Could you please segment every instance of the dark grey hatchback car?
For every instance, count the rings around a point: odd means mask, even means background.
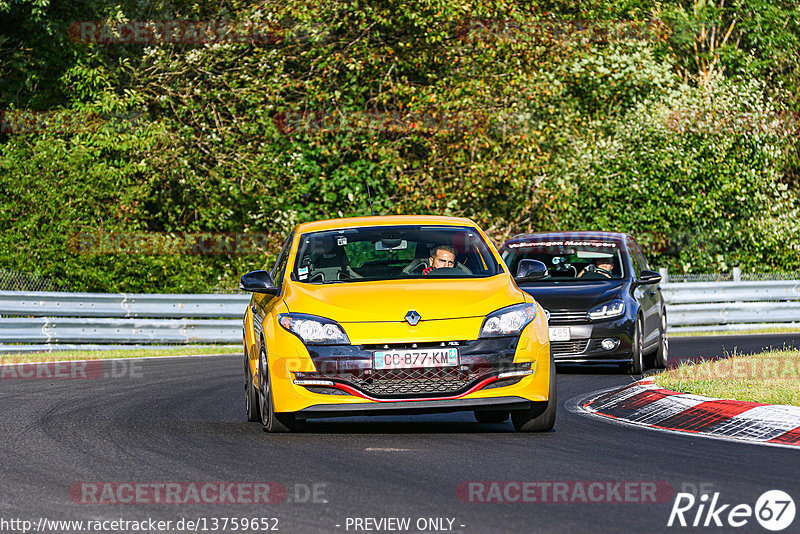
[[[505,242],[499,251],[512,273],[517,273],[521,260],[535,260],[543,263],[548,271],[545,277],[527,280],[517,277],[519,287],[532,295],[545,309],[548,315],[552,353],[557,364],[616,364],[632,374],[641,374],[646,367],[665,368],[668,360],[668,341],[665,303],[661,293],[661,276],[650,269],[637,243],[630,235],[610,232],[561,232],[518,235]]]

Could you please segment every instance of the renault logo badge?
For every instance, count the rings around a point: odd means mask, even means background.
[[[419,314],[414,310],[410,310],[405,316],[405,320],[412,326],[416,326],[421,318],[420,314]]]

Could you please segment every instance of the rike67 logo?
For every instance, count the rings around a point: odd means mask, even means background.
[[[716,492],[711,495],[703,494],[698,498],[690,493],[677,493],[668,521],[667,526],[694,527],[729,527],[738,528],[746,525],[754,518],[764,528],[771,531],[782,531],[791,525],[794,520],[796,512],[795,504],[791,496],[780,490],[770,490],[761,495],[757,500],[755,505],[722,503],[720,499],[720,493]]]

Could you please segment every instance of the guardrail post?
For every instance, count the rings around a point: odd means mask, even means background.
[[[658,269],[661,276],[661,283],[668,283],[668,269],[664,267]]]
[[[732,275],[734,283],[735,282],[741,282],[741,268],[739,267],[734,267],[733,270]]]

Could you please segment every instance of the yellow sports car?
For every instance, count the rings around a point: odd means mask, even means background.
[[[469,219],[437,216],[375,216],[319,221],[298,225],[286,240],[271,271],[253,271],[243,276],[239,287],[254,294],[244,316],[244,370],[247,419],[261,422],[268,432],[292,431],[307,419],[325,417],[473,411],[478,422],[502,422],[510,418],[519,431],[545,431],[553,428],[556,411],[555,367],[551,358],[546,314],[530,295],[519,289],[500,256],[479,227]],[[522,260],[515,274],[517,280],[535,280],[546,275],[545,265],[535,260]]]

